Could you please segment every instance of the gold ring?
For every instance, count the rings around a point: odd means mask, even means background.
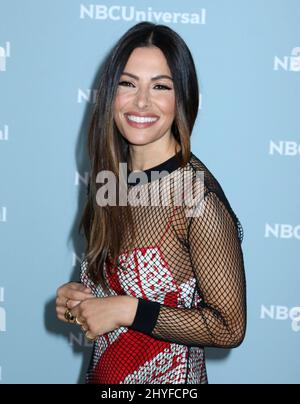
[[[64,314],[65,319],[69,322],[73,322],[75,319],[75,317],[74,317],[69,309],[66,309],[65,313]]]
[[[89,341],[91,342],[95,340],[97,338],[91,338],[87,336],[88,331],[86,332],[85,333],[85,338]]]
[[[79,321],[77,317],[75,319],[76,324],[81,326],[82,325],[84,324],[80,322]]]

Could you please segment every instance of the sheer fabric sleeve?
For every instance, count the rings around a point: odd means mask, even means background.
[[[238,347],[244,339],[246,328],[246,287],[243,254],[235,215],[230,214],[226,206],[215,192],[208,192],[203,199],[196,206],[197,214],[189,218],[187,233],[187,243],[189,250],[190,259],[197,285],[197,290],[201,298],[198,307],[188,308],[176,308],[139,298],[136,314],[131,327],[154,337],[171,342],[193,346],[206,346],[228,348]]]

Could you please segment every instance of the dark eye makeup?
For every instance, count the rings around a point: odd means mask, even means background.
[[[165,90],[171,90],[173,89],[165,85],[160,84],[156,84],[155,87],[158,86]],[[119,85],[127,87],[127,83],[128,84],[134,85],[130,82],[126,81],[122,80],[124,81],[120,81],[119,84]]]

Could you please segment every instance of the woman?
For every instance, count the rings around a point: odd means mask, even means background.
[[[242,227],[217,180],[203,163],[190,151],[190,138],[198,110],[199,95],[197,77],[192,55],[182,38],[169,27],[143,22],[134,26],[125,33],[108,56],[100,76],[98,96],[92,116],[89,134],[89,149],[91,168],[87,202],[80,226],[84,228],[87,241],[86,255],[81,264],[81,283],[68,283],[57,290],[57,315],[60,320],[78,323],[88,339],[95,340],[93,353],[86,379],[87,383],[137,383],[142,384],[171,383],[208,384],[205,361],[204,347],[234,348],[240,345],[244,339],[246,326],[246,290],[243,257],[241,246],[243,235]],[[109,190],[111,203],[117,197],[117,203],[103,204],[105,198],[96,175],[104,170],[112,172],[121,191],[126,187],[129,204],[120,204],[120,195]],[[126,177],[119,173],[119,163],[128,163]],[[164,172],[160,178],[151,176],[155,171]],[[139,175],[140,181],[132,181]]]

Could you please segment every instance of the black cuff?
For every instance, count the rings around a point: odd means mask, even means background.
[[[154,328],[156,324],[158,317],[160,309],[160,303],[147,300],[138,297],[139,302],[138,303],[136,314],[133,322],[130,328],[150,335]]]

